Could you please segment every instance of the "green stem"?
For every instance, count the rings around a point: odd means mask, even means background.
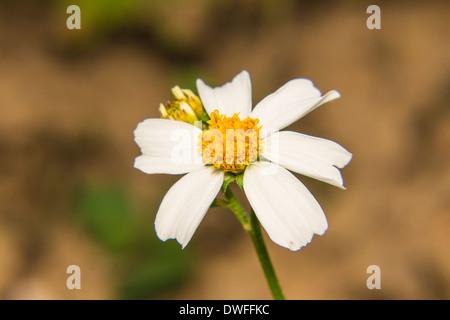
[[[236,197],[235,197],[230,188],[226,189],[225,194],[227,201],[226,207],[230,209],[235,215],[236,217],[240,222],[245,230],[249,232],[251,231],[251,227],[250,220],[249,216]]]
[[[250,223],[251,221],[251,229],[249,232],[263,270],[270,289],[275,300],[285,300],[285,298],[276,275],[265,244],[262,234],[259,222],[253,210],[251,210]]]
[[[276,275],[263,238],[259,222],[253,210],[252,209],[250,217],[229,188],[225,191],[225,195],[228,201],[219,200],[215,201],[217,205],[229,208],[235,215],[249,234],[251,238],[259,260],[261,265],[267,282],[271,291],[272,295],[275,300],[284,300],[285,298]]]

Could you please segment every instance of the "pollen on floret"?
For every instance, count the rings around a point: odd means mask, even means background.
[[[231,118],[220,114],[217,109],[210,114],[210,119],[207,123],[207,127],[199,137],[199,145],[203,160],[205,164],[228,172],[239,173],[243,171],[249,164],[258,160],[261,147],[260,132],[262,126],[258,126],[259,120],[248,117],[242,121],[239,116],[236,112]]]

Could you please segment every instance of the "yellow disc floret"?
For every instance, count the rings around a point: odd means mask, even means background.
[[[249,164],[258,160],[261,142],[259,138],[259,134],[262,126],[258,126],[259,120],[248,117],[242,121],[236,113],[231,117],[219,114],[218,109],[210,114],[210,120],[207,122],[208,128],[204,130],[200,136],[199,146],[201,146],[202,157],[205,164],[221,169],[227,172],[238,173],[242,172]]]

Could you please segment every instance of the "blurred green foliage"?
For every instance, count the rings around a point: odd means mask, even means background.
[[[84,0],[49,0],[50,19],[60,21],[52,24],[58,48],[66,52],[83,51],[91,49],[105,42],[113,42],[125,39],[137,39],[139,44],[160,52],[164,57],[185,60],[201,58],[202,52],[210,46],[216,47],[221,45],[221,39],[226,38],[231,33],[241,30],[256,30],[259,26],[276,24],[291,17],[296,12],[303,12],[310,2],[305,1],[285,0],[281,1],[263,0],[228,0],[222,1],[200,0]],[[81,30],[66,30],[65,23],[69,15],[65,11],[69,5],[76,5],[80,7],[81,15]]]
[[[93,239],[102,245],[106,252],[110,254],[116,263],[119,282],[117,296],[121,299],[134,299],[159,298],[170,289],[178,286],[186,280],[190,270],[189,255],[174,241],[163,243],[156,238],[153,226],[153,215],[144,221],[138,215],[132,198],[122,186],[108,183],[91,186],[83,186],[76,192],[74,204],[80,221]]]
[[[188,54],[194,50],[202,38],[202,32],[205,27],[212,2],[205,0],[194,0],[190,1],[174,0],[170,1],[146,0],[65,0],[63,1],[52,1],[50,8],[51,16],[60,22],[55,24],[54,34],[62,49],[82,51],[98,45],[106,41],[115,41],[119,39],[138,37],[143,45],[147,45],[162,51],[166,54],[178,56]],[[76,5],[80,7],[81,15],[81,30],[70,31],[65,28],[65,22],[69,15],[66,10],[69,5]]]
[[[57,1],[52,3],[54,14],[61,13],[66,13],[66,8],[72,5],[76,5],[80,7],[82,22],[82,30],[93,32],[106,32],[126,26],[136,20],[138,15],[140,7],[137,0],[97,0],[93,1],[87,0],[72,0],[70,1]],[[61,18],[66,18],[70,15],[67,14]]]
[[[80,217],[90,233],[107,249],[113,251],[118,251],[126,249],[133,241],[133,224],[132,217],[130,213],[131,207],[130,201],[123,190],[117,187],[108,185],[104,187],[93,187],[82,190],[79,195],[77,205]]]

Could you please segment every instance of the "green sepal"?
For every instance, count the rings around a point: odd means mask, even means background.
[[[229,184],[232,182],[236,180],[236,175],[233,174],[227,173],[224,178],[224,181],[222,185],[222,189],[223,193],[225,193],[227,189]]]
[[[242,190],[244,189],[243,186],[243,182],[244,172],[241,173],[235,176],[237,177],[235,178],[237,183]]]

